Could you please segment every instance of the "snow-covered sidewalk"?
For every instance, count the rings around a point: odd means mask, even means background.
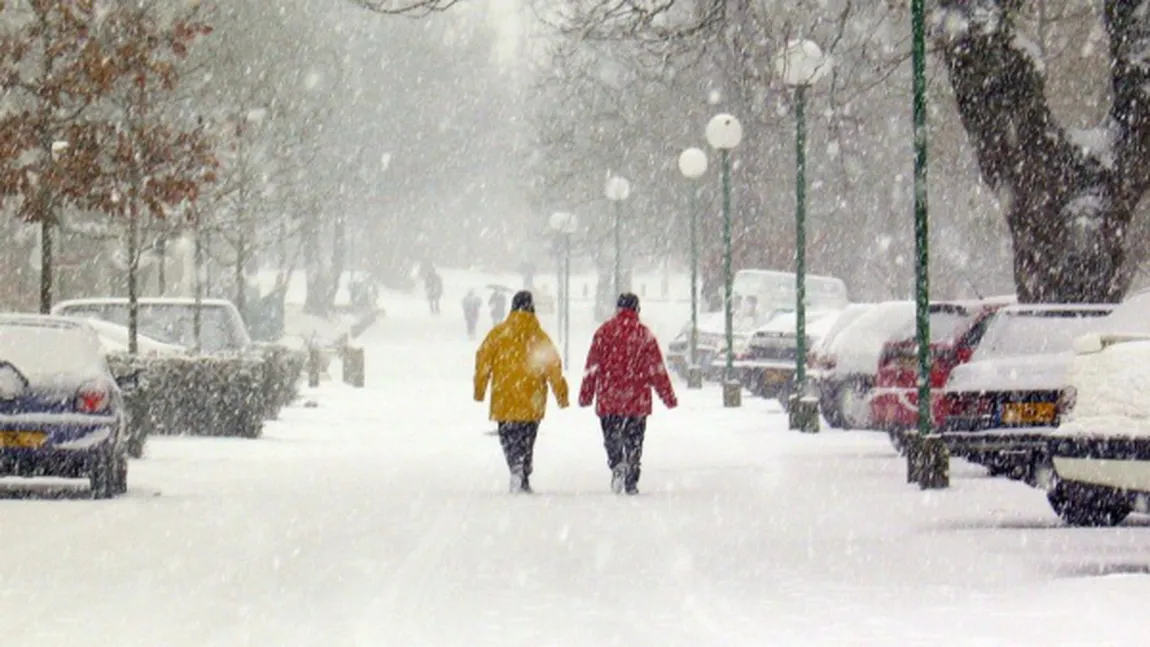
[[[1145,641],[1150,562],[1144,519],[1106,530],[1064,529],[1038,492],[957,466],[950,491],[924,493],[905,483],[903,463],[879,434],[827,432],[812,437],[789,431],[774,404],[748,397],[742,409],[723,410],[717,390],[680,391],[681,408],[651,418],[640,497],[612,496],[595,417],[587,410],[551,410],[537,445],[535,496],[506,495],[506,471],[484,407],[470,401],[473,343],[462,338],[462,316],[435,319],[414,307],[397,307],[366,337],[368,388],[358,391],[327,383],[314,396],[318,408],[290,407],[261,440],[154,438],[147,458],[133,463],[129,497],[95,503],[77,495],[0,501],[0,643],[17,646],[361,646],[846,645],[1138,645]]]

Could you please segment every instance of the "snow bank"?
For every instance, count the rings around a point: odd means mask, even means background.
[[[1066,416],[1058,431],[1059,435],[1089,435],[1106,434],[1126,436],[1150,436],[1150,398],[1145,397],[1150,388],[1150,341],[1113,344],[1098,352],[1074,356],[1070,380],[1076,391],[1076,404]]]

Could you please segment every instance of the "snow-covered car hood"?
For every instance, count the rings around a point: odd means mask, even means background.
[[[1060,390],[1070,385],[1070,370],[1074,354],[1066,352],[1053,354],[997,358],[971,362],[953,368],[945,388],[947,392],[1000,392]]]
[[[1097,352],[1079,354],[1073,357],[1070,370],[1070,384],[1075,388],[1075,404],[1064,416],[1057,434],[1062,435],[1085,435],[1150,436],[1150,398],[1145,397],[1150,391],[1150,340],[1109,345]]]
[[[127,352],[129,345],[129,328],[117,324],[97,319],[86,319],[87,323],[95,330],[99,339],[101,350],[106,354],[118,352]],[[137,338],[137,349],[139,353],[147,355],[177,355],[186,354],[188,350],[182,346],[162,342],[138,333]]]

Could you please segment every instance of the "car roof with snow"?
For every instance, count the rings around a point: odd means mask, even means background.
[[[32,325],[48,327],[71,328],[90,328],[85,321],[69,317],[57,315],[48,315],[25,313],[0,313],[0,325]]]
[[[125,297],[96,297],[92,298],[71,299],[57,303],[53,308],[53,313],[72,306],[99,305],[121,305],[128,304],[129,300]],[[142,297],[136,300],[140,305],[161,305],[194,306],[196,302],[195,298],[185,297]],[[231,300],[215,298],[206,298],[201,300],[201,304],[205,307],[235,307]]]

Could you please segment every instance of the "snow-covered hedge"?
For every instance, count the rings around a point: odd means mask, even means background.
[[[129,417],[131,455],[141,455],[144,442],[149,435],[181,435],[226,436],[255,438],[261,435],[264,419],[273,419],[296,396],[304,362],[300,352],[269,344],[256,346],[253,351],[242,355],[179,356],[133,356],[119,353],[109,354],[108,360],[114,374],[120,375],[138,371],[137,387],[124,393]]]
[[[292,402],[298,396],[300,382],[306,363],[307,355],[305,351],[289,348],[281,344],[257,343],[253,347],[263,360],[263,380],[265,415],[268,420],[277,418],[280,410]]]

